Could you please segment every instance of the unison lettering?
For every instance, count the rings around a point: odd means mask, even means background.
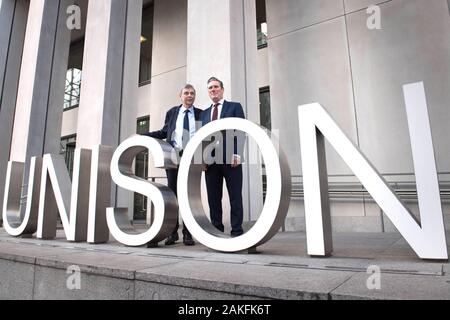
[[[173,229],[179,209],[184,221],[194,237],[206,246],[219,251],[234,252],[258,246],[272,238],[279,229],[287,214],[290,197],[290,171],[286,158],[280,148],[278,153],[264,129],[249,121],[241,119],[222,119],[204,127],[190,140],[180,164],[178,186],[178,202],[171,189],[134,176],[132,168],[133,160],[139,152],[147,148],[153,156],[156,167],[165,168],[173,167],[174,151],[167,143],[147,137],[135,136],[122,143],[111,158],[112,150],[101,146],[92,151],[77,149],[73,181],[71,186],[61,155],[49,155],[31,158],[27,200],[22,222],[19,217],[21,211],[20,192],[24,164],[13,162],[8,163],[3,210],[4,226],[9,235],[16,236],[38,232],[38,238],[51,239],[56,235],[56,217],[59,212],[68,241],[106,242],[108,238],[108,229],[119,242],[131,246],[139,246],[149,242],[157,242],[168,236]],[[331,223],[328,194],[324,141],[325,136],[421,259],[448,259],[438,182],[424,89],[422,82],[404,87],[421,215],[420,225],[371,164],[344,134],[320,104],[299,106],[299,120],[303,178],[305,194],[305,211],[308,255],[327,256],[332,253]],[[242,236],[234,238],[222,238],[208,221],[201,205],[200,194],[201,165],[191,163],[197,148],[207,136],[219,131],[230,129],[244,131],[256,141],[265,160],[268,183],[266,201],[260,217],[253,227]],[[111,184],[106,168],[110,162],[110,176],[118,186],[144,195],[150,199],[155,206],[155,218],[149,230],[141,234],[128,234],[122,231],[117,219],[127,211],[122,208],[106,208],[110,202]]]

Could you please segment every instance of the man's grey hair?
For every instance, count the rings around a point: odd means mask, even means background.
[[[196,90],[193,85],[189,84],[186,84],[180,91],[180,96],[183,92],[183,90],[188,89],[192,89],[196,95]]]

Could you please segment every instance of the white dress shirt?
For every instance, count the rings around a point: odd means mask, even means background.
[[[183,139],[184,119],[185,115],[186,107],[182,106],[179,110],[178,117],[177,116],[176,126],[174,134],[174,146],[179,149],[183,149]],[[196,131],[195,116],[194,106],[191,106],[188,110],[189,123],[190,129],[190,138],[191,138],[195,135]]]

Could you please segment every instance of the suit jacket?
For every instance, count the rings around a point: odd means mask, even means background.
[[[180,108],[182,108],[182,105],[171,108],[166,114],[164,127],[160,130],[146,133],[145,135],[154,138],[162,140],[167,140],[165,141],[174,147],[174,142],[172,139],[174,135],[174,132],[176,128],[176,124]],[[196,121],[201,121],[201,116],[202,110],[194,107],[194,113]],[[198,129],[197,123],[196,125],[197,129]]]
[[[230,163],[232,154],[240,155],[242,162],[243,160],[243,152],[245,141],[245,134],[240,131],[236,131],[233,142],[234,142],[233,148],[227,149],[225,135],[222,131],[223,137],[223,147],[224,163]],[[234,102],[224,101],[219,119],[228,118],[240,118],[245,119],[244,112],[241,103]],[[212,104],[208,109],[204,110],[201,116],[202,118],[202,125],[206,125],[211,121],[213,105]]]

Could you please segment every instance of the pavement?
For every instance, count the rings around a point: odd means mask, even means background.
[[[95,245],[68,242],[60,229],[55,240],[40,240],[33,238],[13,238],[0,228],[0,299],[137,299],[170,300],[277,299],[285,300],[322,299],[326,300],[349,299],[411,299],[418,300],[439,299],[450,300],[450,264],[446,261],[426,261],[419,259],[403,238],[397,233],[333,233],[334,255],[327,258],[315,258],[307,256],[305,232],[281,232],[259,248],[257,255],[244,252],[231,254],[216,252],[200,244],[188,248],[180,241],[173,246],[165,246],[162,242],[158,248],[127,247],[113,240],[106,244]],[[76,278],[71,277],[74,266],[80,275],[80,285],[76,287]],[[71,280],[76,288],[70,285]]]

